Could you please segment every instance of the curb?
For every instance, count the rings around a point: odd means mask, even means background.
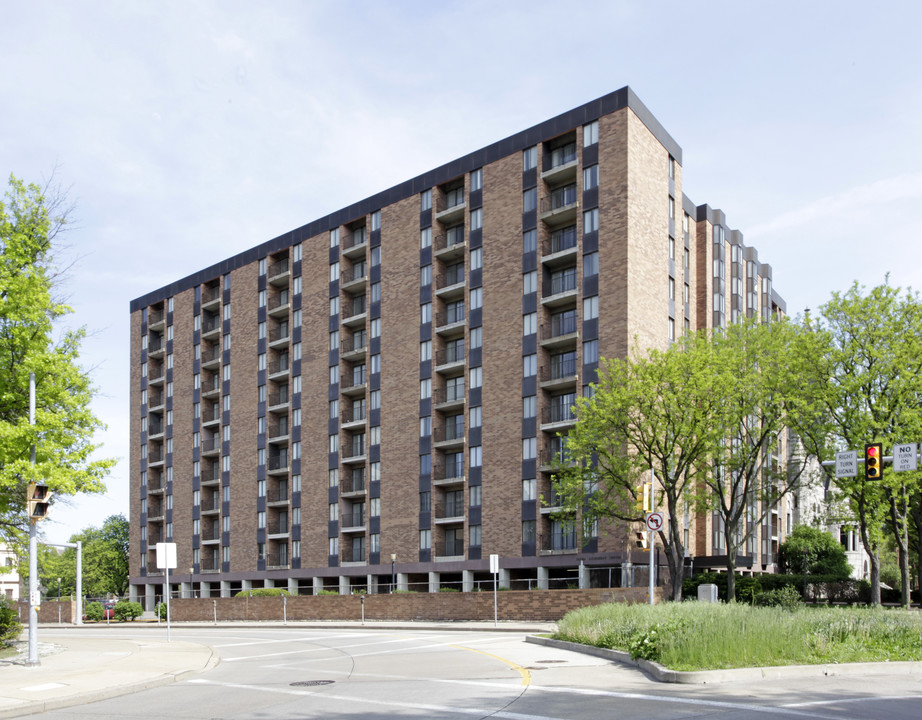
[[[525,642],[568,650],[605,659],[639,669],[652,678],[660,682],[682,684],[708,684],[809,677],[922,675],[922,662],[911,661],[870,663],[856,663],[735,668],[704,671],[674,671],[652,661],[632,659],[628,652],[601,648],[576,643],[529,635]]]

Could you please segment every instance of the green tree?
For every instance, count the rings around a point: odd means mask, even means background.
[[[896,443],[911,441],[922,433],[922,305],[917,294],[884,284],[866,292],[856,282],[847,292],[833,295],[831,300],[821,307],[818,318],[809,324],[810,331],[800,346],[798,365],[804,372],[804,388],[822,414],[796,428],[807,451],[823,460],[832,460],[835,449],[859,450],[859,456],[868,442],[882,442],[886,452]],[[919,473],[895,473],[885,467],[881,481],[866,482],[860,469],[857,478],[838,478],[826,467],[827,483],[833,483],[834,495],[846,501],[857,523],[861,539],[870,559],[872,604],[880,604],[880,548],[885,533],[890,532],[899,553],[904,607],[909,605],[909,520],[913,514],[911,498],[918,497]]]
[[[754,319],[733,324],[711,337],[710,369],[715,379],[712,389],[718,407],[710,419],[715,431],[711,471],[701,475],[699,510],[712,510],[720,521],[726,555],[728,597],[735,597],[735,570],[741,549],[755,535],[782,498],[797,488],[807,463],[807,456],[786,454],[785,439],[793,414],[801,412],[805,406],[800,400],[797,368],[792,366],[790,350],[800,329],[793,323],[780,318],[767,323]]]
[[[779,559],[782,572],[800,574],[804,573],[804,563],[806,558],[808,574],[835,576],[844,580],[850,578],[851,570],[843,546],[827,531],[807,525],[798,525],[780,546]]]
[[[668,524],[659,534],[665,552],[672,588],[672,599],[681,600],[685,550],[681,520],[687,507],[692,503],[695,483],[715,443],[714,417],[720,409],[714,387],[717,381],[711,369],[712,347],[706,335],[689,335],[666,350],[635,351],[632,359],[603,359],[592,397],[577,399],[576,408],[578,421],[566,439],[566,461],[558,466],[554,482],[560,506],[571,517],[581,516],[584,528],[595,520],[641,522],[644,514],[636,505],[645,481],[655,474],[656,505],[665,509]]]
[[[128,591],[129,569],[128,565],[129,521],[122,515],[113,515],[106,519],[101,528],[90,527],[71,537],[70,543],[82,542],[83,572],[83,595],[90,597],[122,596]],[[61,578],[62,594],[68,595],[76,591],[76,548],[66,548],[62,553],[46,547],[40,552],[39,565],[39,575],[42,583],[50,592],[57,593],[57,578]]]
[[[25,509],[26,486],[32,478],[44,480],[58,497],[83,492],[100,492],[113,460],[93,458],[97,446],[91,440],[102,424],[89,408],[93,390],[88,374],[77,364],[84,330],[63,330],[56,341],[53,336],[70,309],[53,297],[55,274],[51,242],[67,222],[67,212],[60,195],[34,184],[27,185],[11,175],[4,201],[0,202],[0,537],[11,545],[20,544],[28,526]],[[29,373],[36,377],[36,410],[34,427],[29,424]],[[33,469],[30,460],[32,446],[36,447],[36,464]]]

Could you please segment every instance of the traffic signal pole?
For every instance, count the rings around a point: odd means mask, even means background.
[[[38,604],[37,539],[37,525],[30,512],[29,523],[29,618],[28,641],[28,656],[26,664],[30,666],[39,666],[37,628],[38,622]],[[29,389],[29,426],[35,426],[35,374],[30,372]],[[31,462],[33,469],[33,479],[36,460],[36,450],[34,442],[31,447]],[[27,501],[27,507],[31,507],[31,497]]]

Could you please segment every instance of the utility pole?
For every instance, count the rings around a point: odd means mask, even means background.
[[[27,665],[34,666],[40,665],[37,644],[37,630],[38,614],[37,610],[39,602],[37,567],[37,524],[31,516],[31,497],[27,497],[27,508],[29,508],[29,610],[28,651]],[[30,372],[29,389],[29,426],[35,426],[35,374]],[[36,462],[36,448],[34,442],[31,447],[31,460],[34,482],[34,470]]]

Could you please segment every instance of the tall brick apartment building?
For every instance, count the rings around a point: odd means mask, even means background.
[[[574,421],[571,405],[593,380],[600,356],[623,356],[635,339],[643,346],[663,347],[684,330],[724,325],[743,315],[767,318],[785,308],[772,286],[772,272],[716,209],[692,203],[684,194],[681,149],[629,88],[623,88],[282,235],[131,302],[131,585],[133,596],[150,601],[163,590],[154,544],[176,542],[179,567],[171,573],[175,593],[218,596],[256,587],[283,587],[300,592],[369,590],[403,589],[474,588],[489,576],[489,554],[501,556],[501,584],[518,587],[621,582],[624,563],[641,561],[627,527],[609,528],[587,542],[553,517],[549,465]],[[720,556],[722,539],[711,517],[684,518],[694,556]],[[780,507],[749,548],[756,565],[771,565],[785,514]]]

